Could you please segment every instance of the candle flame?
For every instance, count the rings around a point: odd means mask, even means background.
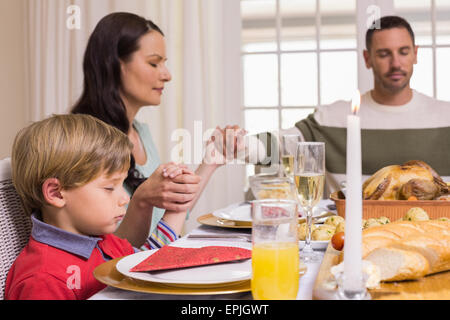
[[[356,115],[359,110],[360,106],[361,98],[359,90],[356,90],[356,91],[352,99],[352,113]]]

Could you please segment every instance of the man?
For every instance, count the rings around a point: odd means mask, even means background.
[[[417,63],[417,47],[414,40],[414,34],[408,22],[402,18],[395,16],[387,16],[380,19],[378,29],[370,28],[366,34],[366,49],[363,53],[367,68],[372,69],[374,77],[374,88],[362,95],[359,115],[361,119],[363,181],[382,167],[393,164],[401,164],[409,160],[421,160],[427,163],[445,179],[450,180],[450,103],[436,100],[416,91],[410,87],[410,79],[413,73],[413,65]],[[305,141],[322,141],[326,143],[327,194],[339,189],[340,182],[345,181],[346,159],[346,119],[351,110],[351,103],[347,101],[338,101],[330,105],[318,107],[314,113],[296,123],[295,127],[279,133],[280,139],[283,134],[300,134]],[[267,155],[276,145],[276,139],[270,139],[272,143],[267,143],[260,135],[260,139],[266,147]],[[272,158],[268,157],[260,162],[265,163],[276,162],[277,152],[272,152]],[[375,21],[372,26],[378,26]]]

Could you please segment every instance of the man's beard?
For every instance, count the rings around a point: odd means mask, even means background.
[[[408,73],[400,69],[391,69],[390,71],[382,76],[381,76],[377,73],[375,73],[375,81],[385,90],[389,92],[394,94],[399,92],[409,86],[412,74],[408,75]],[[402,83],[392,83],[392,81],[389,81],[385,79],[394,73],[400,73],[405,77]]]

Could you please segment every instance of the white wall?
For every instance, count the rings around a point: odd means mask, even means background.
[[[24,45],[25,45],[24,32],[24,0],[0,0],[0,44],[1,48],[0,53],[0,159],[10,156],[13,140],[16,134],[26,123],[25,89]]]

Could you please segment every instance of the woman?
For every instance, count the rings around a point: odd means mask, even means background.
[[[165,64],[167,59],[163,32],[151,21],[130,13],[113,13],[103,18],[98,24],[90,37],[85,53],[83,66],[84,74],[84,90],[79,100],[73,108],[71,113],[83,113],[92,115],[118,128],[127,134],[133,145],[131,166],[124,186],[132,197],[125,217],[116,233],[118,236],[126,238],[135,246],[139,247],[143,244],[148,248],[160,247],[176,239],[182,229],[188,211],[192,209],[211,176],[220,164],[207,162],[203,162],[194,173],[183,166],[172,163],[161,164],[148,127],[134,119],[142,106],[160,105],[165,83],[171,80],[171,75]],[[241,134],[239,128],[235,126],[232,131]],[[151,236],[147,239],[149,229]]]

